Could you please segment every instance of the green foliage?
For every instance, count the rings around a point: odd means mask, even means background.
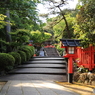
[[[30,37],[29,32],[30,31],[38,29],[42,29],[41,28],[40,24],[41,22],[38,17],[38,13],[36,9],[37,5],[37,3],[40,3],[39,0],[1,0],[0,3],[0,38],[2,38],[2,40],[6,40],[6,28],[3,27],[7,24],[9,23],[6,23],[6,20],[9,20],[10,22],[11,28],[12,34],[11,32],[12,37],[12,41],[13,42],[9,43],[13,50],[13,51],[17,49],[18,47],[19,49],[19,46],[23,44],[23,43],[28,41]],[[11,18],[9,18],[2,14],[6,14],[7,12],[8,11],[9,11],[10,17]],[[28,30],[29,31],[24,31],[24,30]]]
[[[51,38],[51,34],[50,33],[42,32],[41,32],[37,30],[38,31],[31,31],[32,38],[31,36],[31,38],[34,42],[35,43],[41,43]]]
[[[26,53],[23,51],[19,50],[18,52],[20,55],[21,59],[21,63],[25,62],[26,60]]]
[[[31,56],[32,58],[35,52],[35,48],[32,46],[27,46],[25,47],[29,49],[31,53]]]
[[[11,21],[15,23],[14,27],[13,25],[12,28],[14,30],[18,29],[22,29],[22,28],[31,30],[34,29],[32,30],[39,28],[39,24],[38,26],[37,22],[40,22],[38,18],[38,14],[36,8],[36,3],[38,2],[35,2],[32,0],[33,1],[29,0],[25,0],[21,1],[23,0],[19,1],[21,0],[15,0],[17,1],[13,0],[13,3],[11,0],[9,3],[10,7],[9,5],[8,8],[11,12]],[[14,10],[11,9],[12,7],[13,9]]]
[[[19,48],[19,50],[24,51],[26,54],[26,59],[29,60],[31,58],[32,54],[31,55],[32,51],[28,48],[26,47],[28,46],[23,46]]]
[[[9,46],[9,43],[3,40],[0,40],[0,52],[6,52],[6,46]]]
[[[53,28],[55,24],[55,19],[53,18],[49,18],[48,20],[47,18],[47,23],[44,23],[43,30],[47,32],[52,34],[52,37],[54,35],[54,31]]]
[[[68,34],[69,36],[70,34],[70,38],[73,38],[74,37],[73,30],[74,32],[73,26],[75,23],[75,17],[72,17],[70,13],[67,15],[65,15],[68,22],[68,24],[70,32],[69,34],[68,33],[66,29],[65,21],[63,20],[61,20],[58,24],[53,27],[53,28],[55,32],[54,35],[56,39],[57,37],[57,41],[59,39],[65,38],[68,38]]]
[[[4,28],[4,27],[7,23],[4,21],[6,17],[5,15],[1,14],[0,15],[0,29],[3,28]]]
[[[55,40],[59,41],[59,39],[66,38],[68,38],[68,33],[66,25],[66,23],[63,18],[62,16],[58,16],[53,18],[48,19],[46,24],[43,28],[45,31],[50,32],[51,32],[53,37],[52,36],[53,40]],[[68,13],[64,12],[67,14],[63,16],[65,16],[68,23],[69,29],[70,33],[69,31],[70,38],[74,38],[74,33],[73,32],[74,30],[73,25],[76,23],[75,20],[76,22],[75,17],[75,12],[71,11],[73,12],[69,11],[71,12],[66,12]]]
[[[64,50],[65,49],[61,48],[60,44],[58,44],[57,43],[56,48],[60,54],[62,56],[63,56],[63,52]]]
[[[20,29],[15,32],[11,32],[12,37],[13,41],[15,41],[19,43],[23,43],[29,41],[29,35],[30,37],[29,31],[28,31],[24,29]]]
[[[77,38],[82,39],[82,43],[85,48],[85,45],[88,46],[86,45],[91,44],[95,45],[95,15],[94,17],[95,13],[94,15],[95,6],[94,8],[95,4],[95,1],[93,0],[80,0],[79,5],[78,4],[79,11],[76,17],[77,19],[77,24],[75,26],[76,37],[79,37]]]
[[[12,55],[15,59],[15,66],[19,65],[20,63],[21,65],[21,58],[19,53],[15,52],[11,52],[8,54]]]
[[[2,71],[7,70],[5,71],[9,70],[12,70],[15,62],[15,58],[11,55],[6,53],[0,53],[0,71]]]
[[[25,45],[20,48],[23,48],[28,49],[30,53],[30,57],[33,57],[34,53],[34,47],[32,46]]]
[[[23,43],[28,42],[30,38],[31,35],[28,30],[22,29],[20,29],[15,32],[11,32],[12,40],[12,42],[10,44],[12,48],[12,50],[17,50],[21,45],[22,47]]]

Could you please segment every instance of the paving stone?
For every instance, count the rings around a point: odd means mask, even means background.
[[[19,81],[11,81],[11,84],[10,84],[6,95],[23,95],[22,88],[21,90],[21,86],[18,86],[22,83]]]
[[[42,81],[39,80],[35,81],[37,80],[32,81],[34,80],[30,81],[32,80],[29,80],[25,81],[10,81],[5,84],[7,85],[5,85],[0,93],[0,95],[80,95],[76,93],[71,91],[70,90],[65,88],[65,87],[59,85],[51,81],[44,81],[40,80]]]
[[[0,95],[6,95],[9,87],[11,83],[11,81],[8,81],[4,86],[0,93]]]
[[[40,95],[40,93],[35,87],[31,81],[22,81],[21,84],[22,84],[21,87],[22,85],[23,94],[26,95]]]

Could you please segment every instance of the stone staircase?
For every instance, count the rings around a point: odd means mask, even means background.
[[[15,69],[14,70],[9,72],[8,75],[0,78],[2,80],[7,79],[4,81],[11,80],[45,80],[60,81],[67,81],[67,67],[65,59],[61,57],[56,49],[57,48],[53,48],[49,47],[50,48],[44,48],[44,51],[46,56],[43,57],[41,56],[31,58],[29,61],[25,62],[21,65],[20,65]]]
[[[18,68],[17,68],[14,70],[10,72],[9,73],[8,75],[0,78],[2,80],[6,80],[4,81],[11,80],[45,80],[60,81],[67,81],[67,68],[65,59],[61,57],[34,57],[32,58],[28,61],[23,64],[24,65],[19,65]]]
[[[47,48],[44,48],[45,56],[54,57],[59,57],[60,55],[58,51],[57,52],[56,48],[52,48],[51,47]]]

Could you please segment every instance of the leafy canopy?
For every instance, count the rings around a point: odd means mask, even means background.
[[[31,39],[32,39],[34,43],[41,43],[47,40],[51,37],[51,34],[49,33],[44,32],[40,32],[39,30],[35,31],[31,31],[31,36],[32,34]]]

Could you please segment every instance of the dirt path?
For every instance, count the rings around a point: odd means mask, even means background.
[[[57,81],[56,83],[65,87],[71,90],[80,94],[81,95],[95,95],[95,91],[93,94],[93,88],[94,90],[95,86],[82,84],[80,83],[75,83],[71,84],[66,82],[59,82]]]

